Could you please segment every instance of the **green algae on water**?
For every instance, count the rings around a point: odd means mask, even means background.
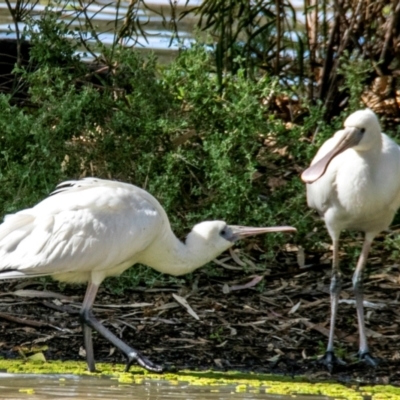
[[[311,395],[328,396],[335,399],[360,400],[367,398],[373,400],[400,400],[400,388],[380,385],[359,387],[358,385],[350,386],[327,382],[323,383],[310,383],[303,377],[291,378],[266,374],[242,373],[233,371],[224,373],[220,372],[206,371],[202,372],[185,370],[175,374],[170,373],[160,374],[151,373],[139,367],[132,367],[129,373],[123,372],[124,366],[120,364],[113,364],[97,363],[98,373],[89,373],[85,362],[67,361],[54,361],[42,362],[26,360],[0,360],[0,371],[18,374],[63,374],[88,375],[99,378],[106,376],[116,380],[120,384],[142,384],[144,380],[163,380],[172,385],[183,383],[198,386],[214,386],[216,391],[218,386],[233,385],[235,392],[276,394],[277,395]],[[31,389],[20,389],[29,394]],[[65,379],[60,375],[60,381]]]
[[[22,388],[24,389],[19,389],[19,392],[22,393],[30,394],[34,394],[35,392],[33,388]]]

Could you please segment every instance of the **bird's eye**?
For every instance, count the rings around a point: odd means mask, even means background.
[[[226,230],[224,229],[220,232],[223,237],[226,233]]]
[[[365,128],[361,128],[360,131],[363,135],[365,132]]]

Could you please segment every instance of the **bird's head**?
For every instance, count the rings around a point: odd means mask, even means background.
[[[366,151],[376,146],[377,143],[381,142],[381,127],[378,119],[375,113],[369,109],[359,110],[350,115],[344,122],[343,139],[341,139],[350,143],[346,148],[346,143],[344,146],[344,150],[343,151],[352,146],[357,151]]]
[[[266,227],[252,227],[228,225],[223,221],[206,221],[195,225],[187,237],[186,244],[192,251],[210,255],[209,260],[213,259],[232,246],[237,241],[246,237],[271,232],[296,232],[295,228],[288,226]]]
[[[327,154],[304,171],[301,177],[303,181],[310,184],[314,182],[323,176],[333,158],[348,149],[352,148],[357,152],[367,151],[379,145],[382,141],[381,128],[377,117],[373,111],[369,109],[359,110],[350,115],[345,121],[344,125],[344,129],[335,133],[336,144]]]

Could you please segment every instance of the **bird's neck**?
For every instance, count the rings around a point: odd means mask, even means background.
[[[171,232],[165,234],[163,240],[155,241],[143,254],[139,256],[138,262],[146,265],[160,272],[176,276],[186,274],[192,272],[213,259],[218,255],[204,249],[200,246],[191,246],[182,242]]]
[[[377,142],[375,146],[371,147],[368,151],[359,152],[359,156],[363,159],[365,160],[366,164],[367,167],[372,169],[373,171],[375,168],[376,164],[380,162],[381,157],[383,156],[382,151],[382,144],[381,142]]]
[[[382,135],[382,134],[373,139],[373,140],[369,145],[369,147],[365,149],[366,151],[359,152],[366,158],[374,158],[372,159],[378,158],[382,155],[383,139],[384,139]]]

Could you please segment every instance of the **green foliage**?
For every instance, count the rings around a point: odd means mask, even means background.
[[[224,328],[221,326],[214,328],[213,332],[209,335],[209,339],[213,340],[217,342],[221,342],[225,339],[224,332],[223,333]]]
[[[51,8],[48,8],[44,18],[36,19],[27,18],[27,27],[25,33],[27,33],[33,46],[30,52],[30,62],[39,62],[41,66],[56,67],[64,66],[69,68],[73,66],[76,68],[83,68],[79,62],[79,58],[75,55],[79,42],[78,37],[73,36],[72,41],[70,37],[74,33],[66,23],[58,23],[57,21],[60,17],[62,13],[53,12]]]
[[[347,53],[341,58],[341,66],[338,71],[344,76],[344,83],[339,90],[349,93],[349,97],[348,106],[346,111],[347,115],[363,107],[361,97],[366,88],[365,80],[373,71],[373,67],[370,60],[366,60],[356,55],[351,56]]]
[[[144,58],[130,49],[118,45],[110,49],[95,45],[90,52],[103,52],[108,66],[82,63],[76,51],[79,36],[62,22],[57,21],[57,15],[47,10],[40,19],[31,23],[29,34],[32,38],[32,66],[17,71],[29,86],[31,107],[12,107],[10,98],[0,95],[0,138],[2,151],[0,155],[1,213],[5,214],[33,204],[50,192],[60,180],[90,176],[95,176],[131,182],[150,191],[163,204],[179,237],[183,237],[192,225],[206,219],[223,219],[232,224],[253,225],[295,225],[300,232],[294,241],[302,240],[313,229],[314,221],[306,206],[304,185],[299,178],[299,172],[307,165],[315,150],[303,139],[318,128],[317,142],[332,131],[332,127],[322,122],[323,109],[319,105],[311,107],[302,124],[289,126],[274,113],[271,98],[289,95],[279,80],[266,75],[256,80],[248,77],[239,59],[235,59],[235,73],[224,74],[221,88],[208,47],[199,43],[181,51],[176,61],[160,69],[153,57]],[[117,291],[121,285],[136,285],[141,278],[154,283],[160,275],[147,269],[136,269],[126,274],[126,280],[113,285]],[[264,239],[265,259],[269,262],[274,256],[274,251],[288,238],[282,235],[266,235]],[[327,238],[324,229],[321,238]]]
[[[259,99],[269,93],[273,84],[267,78],[252,84],[240,71],[235,77],[229,75],[225,79],[225,91],[220,95],[216,77],[209,73],[210,57],[205,48],[198,45],[184,52],[176,62],[164,72],[164,84],[182,103],[181,115],[182,129],[193,129],[193,136],[178,148],[174,156],[169,160],[169,167],[173,166],[181,172],[174,176],[181,181],[184,176],[190,180],[187,187],[182,188],[190,202],[201,203],[205,209],[199,210],[190,204],[186,205],[190,212],[188,216],[191,223],[200,218],[224,218],[228,220],[237,219],[239,215],[246,221],[258,222],[262,216],[258,213],[251,214],[252,204],[257,204],[256,208],[262,206],[257,200],[257,195],[251,183],[252,175],[255,170],[255,157],[261,146],[259,135],[269,129],[263,114],[266,110],[260,106]]]
[[[194,13],[199,15],[198,27],[209,32],[214,37],[214,53],[216,70],[219,86],[223,84],[223,78],[226,72],[234,73],[238,70],[237,59],[242,58],[246,73],[253,75],[256,70],[261,67],[270,73],[274,73],[284,79],[286,74],[281,73],[285,65],[285,58],[281,55],[289,49],[293,49],[294,44],[290,37],[290,33],[296,25],[296,14],[295,10],[289,1],[257,0],[250,2],[238,0],[205,0],[198,6],[183,12],[183,16]],[[301,43],[300,37],[297,41]]]

